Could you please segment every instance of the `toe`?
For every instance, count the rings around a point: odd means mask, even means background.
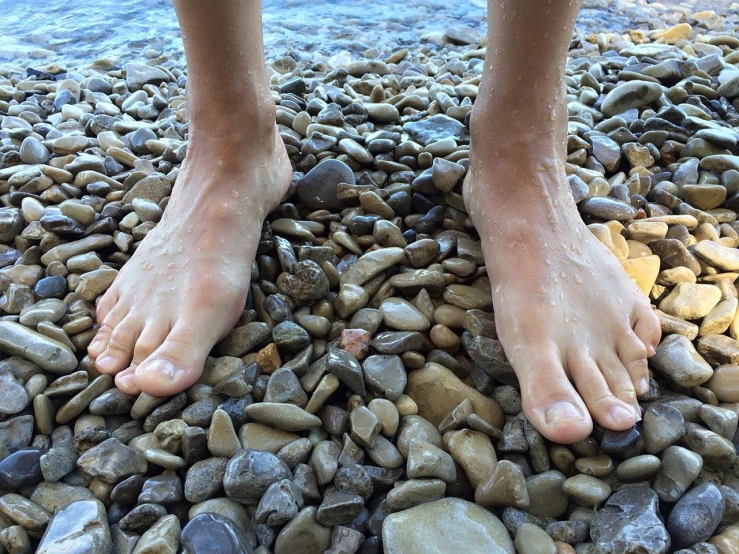
[[[651,357],[655,352],[661,337],[661,327],[659,319],[650,305],[646,304],[638,307],[635,311],[633,317],[634,320],[633,327],[634,332],[643,343],[647,350],[647,354]]]
[[[125,318],[128,314],[128,307],[122,303],[117,303],[104,317],[100,317],[100,310],[98,310],[97,321],[100,325],[99,329],[93,340],[88,347],[88,352],[95,358],[99,357],[107,348],[112,333],[115,329]]]
[[[98,322],[103,322],[116,305],[118,303],[119,297],[116,289],[113,285],[97,302],[96,309],[96,317]]]
[[[131,366],[138,366],[148,358],[162,345],[170,332],[171,328],[169,321],[162,320],[147,324],[137,339],[134,349]]]
[[[639,396],[646,394],[649,389],[649,379],[647,359],[647,349],[641,339],[633,332],[628,332],[622,336],[617,347],[617,353],[623,365],[626,369],[631,379],[634,389]]]
[[[636,420],[634,408],[616,397],[610,389],[606,379],[594,359],[579,351],[569,357],[568,366],[574,382],[593,419],[605,428],[618,431],[627,429],[635,424]]]
[[[103,324],[98,330],[93,340],[88,347],[88,353],[91,357],[96,358],[106,349],[113,329],[112,327]]]
[[[111,333],[106,348],[96,360],[96,367],[102,373],[113,374],[117,373],[127,367],[131,361],[136,340],[140,331],[140,319],[130,314],[114,328]]]
[[[567,444],[576,442],[587,437],[592,430],[592,422],[585,405],[569,381],[560,360],[560,356],[555,348],[545,349],[533,348],[529,350],[537,353],[528,359],[522,359],[517,372],[522,391],[524,411],[527,417],[542,434],[551,441]]]
[[[138,395],[141,391],[136,383],[135,384],[134,374],[136,366],[133,363],[130,367],[118,373],[115,378],[115,384],[124,393],[132,395]]]
[[[143,362],[138,366],[135,372],[135,381],[142,391],[153,396],[167,396],[175,394],[185,389],[195,383],[202,373],[206,358],[217,337],[200,337],[198,331],[191,323],[180,323],[175,326],[161,345]]]
[[[640,419],[641,415],[641,411],[636,398],[637,394],[630,374],[625,366],[617,355],[615,351],[611,351],[606,354],[599,357],[597,363],[609,389],[614,396],[631,407],[636,418]]]

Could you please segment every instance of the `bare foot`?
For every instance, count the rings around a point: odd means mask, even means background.
[[[101,373],[116,374],[116,385],[126,393],[135,394],[141,391],[157,396],[172,395],[192,385],[202,373],[205,360],[214,344],[226,335],[241,315],[249,291],[250,268],[255,255],[263,220],[279,203],[290,184],[292,169],[279,133],[271,128],[260,134],[251,131],[240,136],[232,133],[191,141],[186,159],[161,222],[146,237],[97,306],[97,318],[102,327],[88,349]]]
[[[647,299],[629,278],[616,258],[596,239],[582,222],[570,193],[559,150],[551,145],[521,144],[485,148],[485,137],[476,143],[473,137],[472,166],[464,184],[465,204],[480,235],[492,288],[498,335],[520,382],[525,415],[545,437],[555,442],[572,443],[589,436],[594,420],[607,429],[626,430],[642,417],[635,397],[648,391],[647,355],[652,355],[660,337],[660,325]],[[475,157],[484,148],[491,155]]]

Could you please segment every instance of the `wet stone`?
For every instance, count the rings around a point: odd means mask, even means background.
[[[214,513],[201,513],[192,518],[183,529],[181,535],[181,544],[185,554],[198,554],[206,551],[217,544],[223,554],[249,554],[253,552],[248,539],[243,530],[236,525],[230,518]]]
[[[641,551],[666,554],[670,546],[670,537],[658,513],[658,500],[656,494],[644,485],[625,487],[615,493],[595,516],[591,524],[591,538],[597,549],[605,554],[636,553]]]
[[[59,510],[49,524],[36,552],[43,554],[55,554],[59,552],[88,552],[92,554],[106,554],[111,551],[112,543],[104,505],[98,499],[76,501]]]
[[[672,538],[674,548],[683,548],[708,539],[712,535],[722,518],[725,510],[724,500],[717,486],[709,482],[704,482],[689,491],[676,503],[667,521],[667,528]]]
[[[289,469],[279,458],[268,452],[260,452],[249,450],[241,450],[228,463],[223,480],[223,484],[226,494],[233,499],[246,503],[257,503],[269,486],[273,483],[283,479],[291,479],[291,473]]]

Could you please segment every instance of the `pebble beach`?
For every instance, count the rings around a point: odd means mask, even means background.
[[[582,219],[650,299],[662,325],[662,341],[650,361],[650,391],[639,399],[643,420],[622,433],[596,427],[589,438],[571,445],[551,444],[526,420],[517,379],[497,338],[490,285],[479,239],[462,200],[462,182],[469,168],[469,121],[486,55],[484,5],[438,7],[438,19],[426,21],[427,11],[381,17],[393,7],[381,2],[374,23],[359,4],[341,0],[341,17],[307,17],[313,7],[278,1],[265,6],[265,44],[279,131],[295,170],[289,193],[263,226],[257,257],[250,269],[251,291],[239,323],[212,351],[200,381],[175,397],[131,396],[116,389],[112,377],[98,373],[86,349],[98,329],[94,306],[165,211],[189,145],[184,58],[176,29],[167,18],[157,39],[135,23],[129,35],[103,37],[98,48],[71,32],[10,33],[0,28],[0,554],[203,554],[298,554],[499,554],[739,554],[739,219],[739,6],[727,2],[650,4],[588,0],[572,38],[565,77],[569,115],[566,172]],[[7,19],[25,26],[40,2],[30,1]],[[171,5],[152,1],[150,19]],[[141,2],[122,3],[127,10],[141,10]]]

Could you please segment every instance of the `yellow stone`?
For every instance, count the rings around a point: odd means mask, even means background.
[[[621,260],[623,266],[629,276],[646,295],[649,294],[656,281],[660,268],[660,258],[655,255],[645,257]]]
[[[669,28],[659,31],[652,36],[652,40],[664,39],[669,44],[675,44],[682,40],[689,39],[692,32],[692,27],[686,23],[681,23]]]

